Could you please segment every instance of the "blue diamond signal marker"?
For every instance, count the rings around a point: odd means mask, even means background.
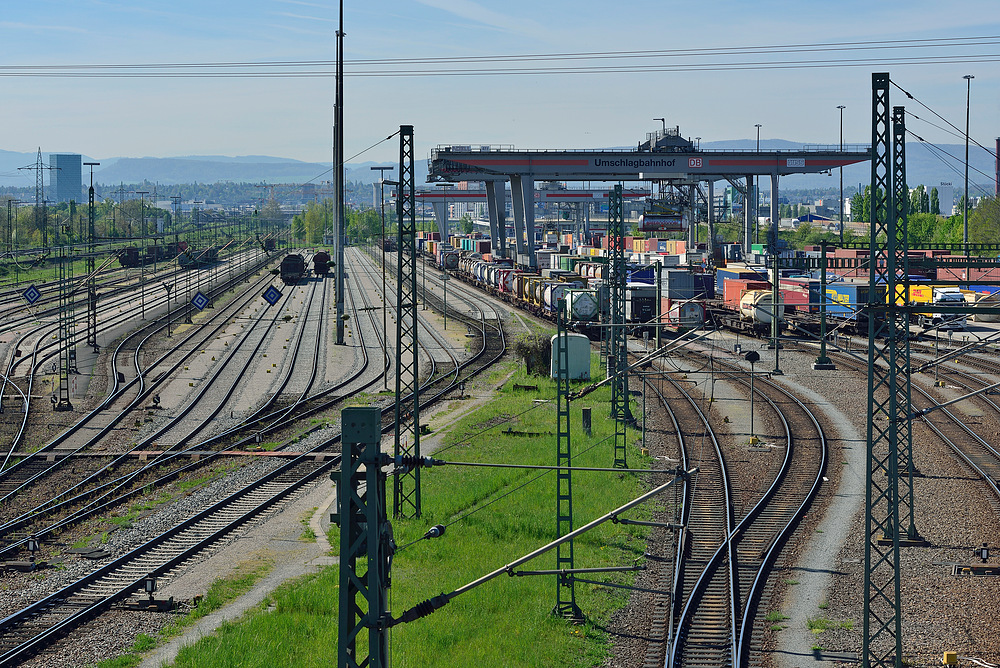
[[[272,307],[278,302],[282,295],[282,292],[274,286],[272,285],[263,293],[263,297]]]
[[[199,291],[191,300],[191,304],[200,310],[202,310],[209,304],[209,300],[203,293]]]
[[[22,296],[29,305],[32,305],[40,299],[42,295],[40,291],[33,285],[32,285],[23,292],[22,291]]]

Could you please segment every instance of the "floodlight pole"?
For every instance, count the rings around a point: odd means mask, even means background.
[[[343,0],[339,2],[339,26],[336,34],[337,40],[337,53],[334,134],[335,154],[333,164],[337,217],[335,232],[337,238],[336,261],[336,345],[345,345],[344,260],[344,248],[346,241],[346,226],[344,200],[343,163],[344,158],[343,145],[343,49],[344,25]]]
[[[969,201],[969,133],[970,109],[971,81],[975,76],[965,74],[963,78],[967,81],[967,106],[965,140],[965,160],[964,183],[963,227],[963,243],[965,246],[965,255],[969,255],[968,213]]]

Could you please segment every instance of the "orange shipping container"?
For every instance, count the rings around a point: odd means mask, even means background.
[[[770,288],[770,283],[763,281],[759,281],[747,279],[728,278],[724,280],[724,302],[731,308],[738,309],[740,300],[743,294],[749,290],[765,290]]]

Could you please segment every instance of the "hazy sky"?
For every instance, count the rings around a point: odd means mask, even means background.
[[[839,103],[844,105],[845,142],[870,142],[870,72],[889,71],[894,81],[960,128],[964,126],[966,83],[961,76],[973,73],[971,136],[989,147],[1000,132],[1000,17],[996,0],[838,0],[722,0],[698,2],[555,0],[391,0],[380,2],[345,1],[345,157],[352,156],[406,124],[414,125],[418,160],[437,144],[512,144],[520,148],[583,148],[635,144],[660,125],[655,116],[704,141],[755,137],[755,123],[762,124],[761,137],[827,144],[838,142]],[[5,3],[0,19],[1,126],[5,130],[0,149],[50,152],[73,151],[91,156],[270,155],[310,161],[330,161],[337,7],[318,0],[171,0],[33,0]],[[39,66],[285,63],[321,60],[320,66],[248,66],[242,72],[322,71],[324,76],[203,77],[218,68],[74,70],[79,76],[44,76],[67,71]],[[613,52],[621,57],[463,62],[455,58]],[[361,71],[426,71],[431,68],[472,69],[472,75],[360,76]],[[959,139],[913,118],[907,126],[931,142],[960,143]],[[354,160],[395,160],[399,145],[393,139]],[[940,121],[894,88],[891,101],[939,125]],[[597,67],[627,70],[614,72],[541,74],[541,69]],[[900,41],[959,39],[985,39],[916,48]],[[794,61],[823,66],[761,69],[750,64]],[[515,67],[532,74],[486,74],[482,71]],[[889,58],[926,61],[920,64],[887,63]],[[153,71],[170,77],[122,76]],[[358,60],[410,60],[362,65]],[[786,47],[763,53],[748,47]],[[861,64],[827,66],[842,59]],[[445,60],[413,63],[412,58]]]

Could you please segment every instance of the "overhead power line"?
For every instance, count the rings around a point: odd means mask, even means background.
[[[662,72],[792,69],[892,65],[989,63],[1000,61],[1000,53],[978,53],[966,51],[973,48],[1000,46],[1000,35],[912,40],[873,41],[654,50],[402,58],[348,60],[345,64],[345,77],[489,76],[565,74],[606,74]],[[140,78],[327,77],[335,75],[335,62],[327,60],[280,61],[190,62],[44,65],[0,65],[0,77]],[[866,57],[801,59],[745,60],[740,57],[783,56],[809,53],[867,53]],[[877,55],[889,51],[904,51],[929,50],[938,52],[905,57]],[[578,64],[563,66],[543,66],[543,64],[570,60]],[[941,53],[941,49],[964,49],[962,53]],[[613,64],[590,64],[601,61],[617,61]],[[725,59],[704,61],[698,60],[712,57]],[[650,63],[653,58],[662,62]]]
[[[890,79],[890,84],[894,86],[907,96],[908,99],[912,100],[952,128],[957,134],[957,138],[966,139],[966,133],[912,94],[900,86],[894,81]],[[969,136],[969,141],[980,148],[986,151],[996,159],[997,155],[994,151],[985,147]],[[943,130],[945,128],[938,128]],[[930,123],[925,120],[924,122]]]

